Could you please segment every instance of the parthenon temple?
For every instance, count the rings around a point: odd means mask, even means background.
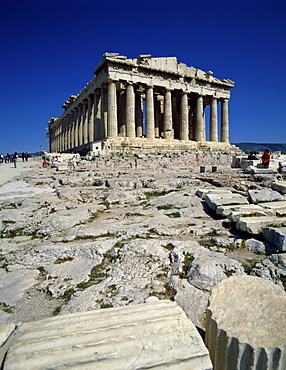
[[[218,150],[232,150],[236,147],[229,144],[229,123],[228,104],[230,97],[230,88],[234,86],[234,82],[228,79],[218,79],[213,76],[213,72],[209,71],[205,72],[178,62],[176,57],[161,57],[151,58],[151,55],[141,55],[134,59],[130,59],[117,53],[105,53],[101,62],[94,70],[95,77],[76,95],[71,95],[63,105],[64,113],[58,118],[51,118],[49,122],[50,152],[66,152],[72,150],[82,153],[90,151],[104,151],[113,152],[125,150],[157,151],[163,151],[189,150],[197,148],[210,148]],[[206,119],[206,111],[210,113]]]

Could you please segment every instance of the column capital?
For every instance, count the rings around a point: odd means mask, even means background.
[[[106,84],[115,83],[116,81],[110,78],[107,78],[105,82]]]

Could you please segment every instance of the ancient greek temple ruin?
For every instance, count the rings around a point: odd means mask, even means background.
[[[94,70],[95,77],[76,95],[71,95],[63,105],[64,113],[58,118],[51,118],[49,122],[50,152],[66,152],[72,150],[82,153],[90,151],[106,151],[113,152],[125,150],[166,151],[187,150],[197,148],[214,148],[220,150],[236,148],[229,144],[229,123],[228,104],[230,97],[230,88],[234,86],[234,82],[228,79],[216,79],[211,71],[206,72],[177,62],[177,57],[165,57],[151,58],[151,55],[141,55],[134,59],[130,59],[117,53],[105,53],[101,62]],[[208,107],[209,115],[206,120],[205,113]]]

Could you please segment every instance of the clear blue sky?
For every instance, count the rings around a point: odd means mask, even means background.
[[[230,116],[230,142],[286,143],[286,0],[164,0],[9,0],[2,3],[0,17],[1,72],[0,123],[0,152],[25,151],[31,152],[38,151],[41,146],[45,147],[45,129],[50,118],[59,116],[64,110],[60,107],[70,95],[77,94],[93,76],[93,71],[105,52],[116,52],[134,58],[141,54],[150,54],[154,57],[167,56],[176,56],[179,61],[206,71],[211,70],[218,79],[228,78],[235,81],[229,106]]]

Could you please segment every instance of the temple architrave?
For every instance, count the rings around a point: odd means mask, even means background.
[[[134,59],[130,59],[117,53],[105,53],[101,62],[94,70],[95,77],[76,95],[71,95],[63,105],[64,113],[58,118],[51,118],[49,122],[50,146],[50,152],[66,152],[72,150],[83,154],[89,151],[105,153],[152,152],[185,151],[203,148],[208,148],[218,150],[236,150],[235,146],[229,144],[229,125],[228,104],[230,97],[230,88],[234,86],[234,82],[228,79],[221,80],[212,76],[213,72],[209,71],[205,72],[178,62],[176,57],[167,57],[151,58],[151,55],[141,55]],[[205,109],[209,105],[210,115],[206,126]],[[218,111],[219,105],[221,110],[220,115]]]

